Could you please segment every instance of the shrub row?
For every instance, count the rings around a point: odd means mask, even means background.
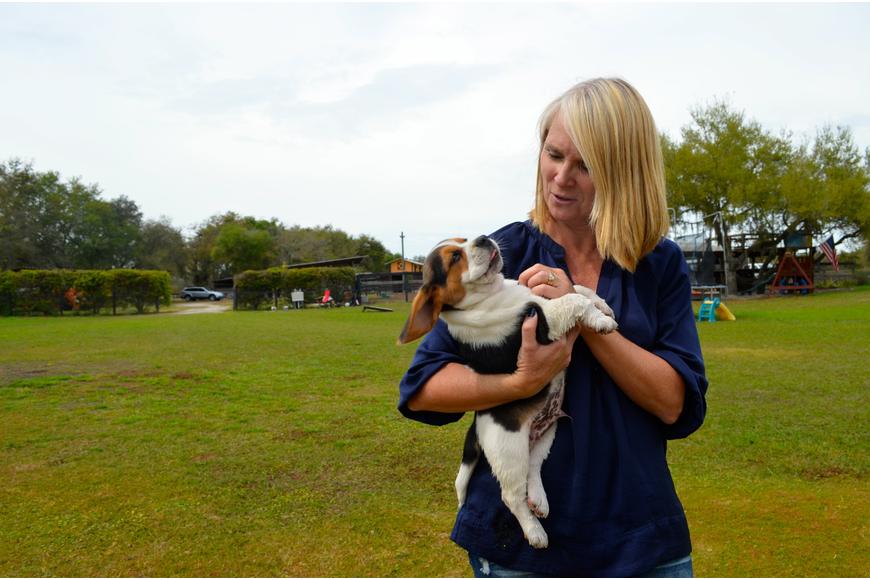
[[[350,267],[313,267],[293,269],[279,268],[257,271],[246,271],[234,277],[234,284],[238,306],[257,309],[259,305],[269,298],[274,298],[276,294],[284,297],[284,302],[289,302],[291,292],[297,289],[303,291],[308,302],[329,290],[334,298],[339,301],[346,290],[353,290],[355,283],[355,270]]]
[[[108,271],[98,270],[24,270],[19,272],[5,271],[0,272],[0,309],[4,314],[27,313],[49,314],[65,310],[98,312],[103,308],[114,306],[122,308],[133,307],[140,313],[146,312],[158,300],[168,307],[171,303],[170,273],[162,271],[148,271],[117,269]]]

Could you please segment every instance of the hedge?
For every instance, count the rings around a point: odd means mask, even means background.
[[[108,271],[94,270],[23,270],[19,272],[5,271],[0,272],[0,308],[3,314],[28,313],[41,313],[46,315],[65,310],[98,312],[103,308],[113,305],[120,308],[133,307],[140,313],[146,312],[158,299],[165,307],[171,304],[170,273],[162,271],[150,271],[117,269]]]
[[[270,296],[274,297],[274,292],[288,300],[292,291],[297,289],[304,292],[307,300],[311,300],[329,289],[336,300],[347,290],[354,290],[356,271],[350,267],[313,267],[291,269],[279,268],[257,271],[246,271],[234,277],[234,283],[238,304],[256,309]]]

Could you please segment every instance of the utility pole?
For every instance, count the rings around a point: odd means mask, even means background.
[[[408,290],[407,277],[405,256],[404,247],[404,234],[402,231],[400,236],[401,240],[402,266],[403,289],[405,294],[405,301],[408,302]]]

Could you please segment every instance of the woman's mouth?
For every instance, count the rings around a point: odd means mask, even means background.
[[[550,192],[550,195],[557,201],[563,203],[568,203],[574,201],[573,199],[561,196]]]

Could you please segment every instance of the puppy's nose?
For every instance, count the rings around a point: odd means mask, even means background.
[[[474,246],[477,247],[484,247],[488,245],[489,245],[489,240],[485,235],[481,235],[474,240]]]

